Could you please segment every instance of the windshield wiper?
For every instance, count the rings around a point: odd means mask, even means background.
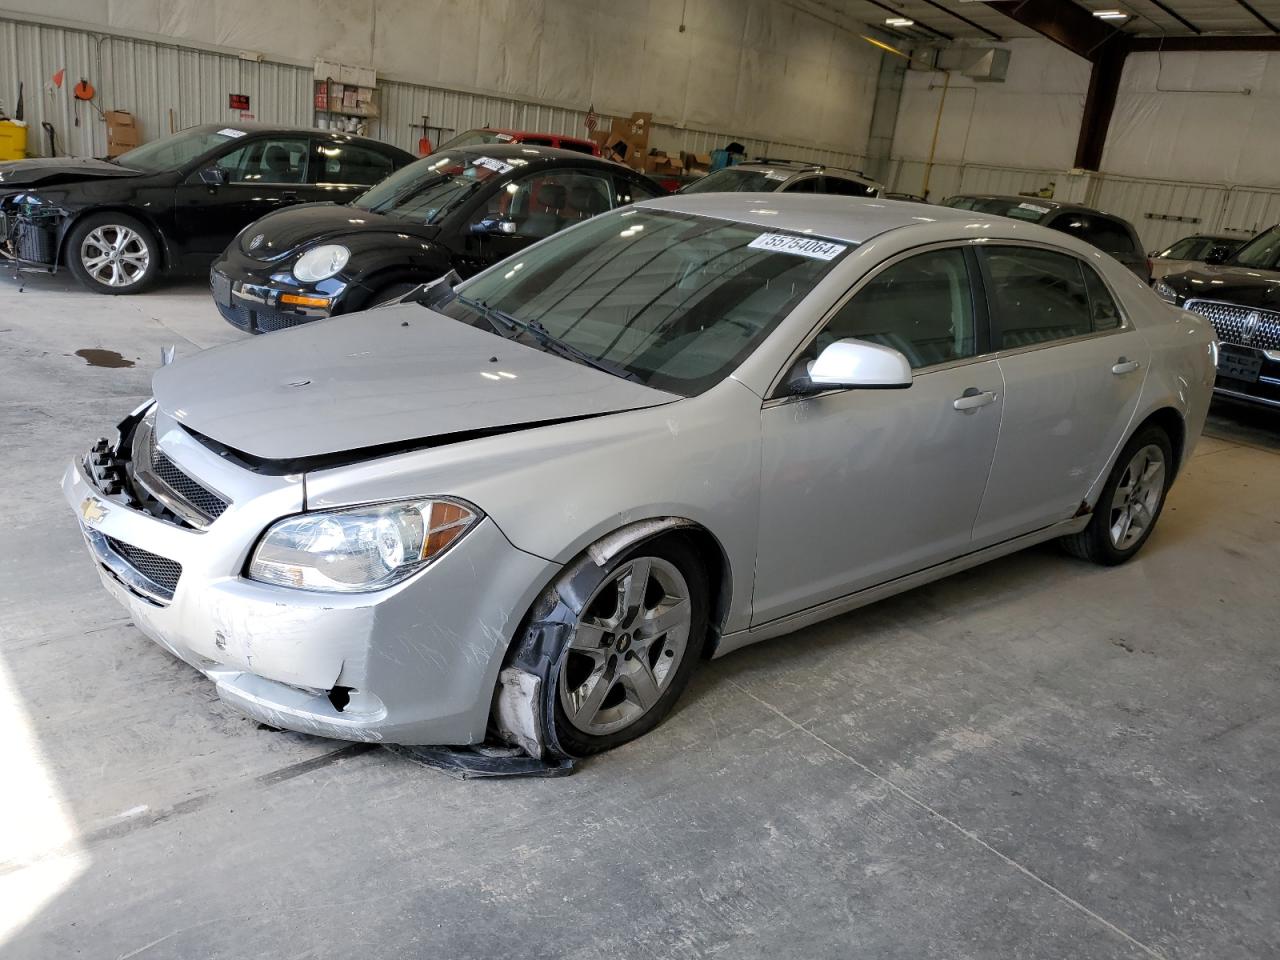
[[[626,380],[641,382],[638,376],[624,367],[594,356],[556,337],[538,320],[525,321],[482,302],[458,294],[455,299],[481,314],[499,333],[510,337],[518,333],[527,333],[542,346],[567,358]]]
[[[522,325],[512,317],[483,302],[475,300],[457,293],[455,298],[461,303],[476,311],[486,320],[501,334],[509,336],[515,334]]]
[[[636,382],[642,382],[636,374],[619,365],[592,355],[552,335],[542,323],[536,320],[526,321],[517,321],[543,344],[555,350],[564,356],[620,378]]]

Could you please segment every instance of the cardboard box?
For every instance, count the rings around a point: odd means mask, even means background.
[[[652,122],[652,113],[634,113],[628,118],[612,118],[609,129],[592,132],[592,139],[599,144],[605,158],[619,162],[642,172],[645,168],[648,149],[649,132]]]
[[[108,142],[107,157],[116,157],[139,145],[142,141],[140,127],[134,115],[124,111],[107,111],[104,115],[106,121]]]
[[[671,175],[683,173],[684,169],[681,159],[677,156],[672,156],[663,151],[654,149],[647,155],[645,162],[645,172],[657,175]]]

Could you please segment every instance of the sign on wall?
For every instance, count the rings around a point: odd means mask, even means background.
[[[232,110],[245,111],[250,110],[250,95],[246,94],[237,94],[233,93],[229,95],[229,108]]]

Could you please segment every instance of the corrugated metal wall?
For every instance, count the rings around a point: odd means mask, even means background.
[[[30,152],[40,156],[49,153],[40,122],[54,125],[59,153],[102,156],[106,149],[105,125],[95,106],[74,101],[70,88],[83,76],[98,88],[98,107],[128,110],[140,119],[145,140],[201,122],[234,122],[240,115],[227,108],[228,93],[248,93],[257,120],[304,126],[312,125],[312,71],[304,66],[244,60],[232,55],[84,31],[0,19],[0,94],[10,112],[15,106],[18,81],[24,81]],[[1280,221],[1280,189],[1242,185],[1188,183],[1104,175],[1093,177],[1084,201],[1128,218],[1136,226],[1148,250],[1161,247],[1194,232],[1222,232],[1245,236]],[[381,83],[382,118],[369,133],[410,150],[416,149],[422,115],[430,115],[432,123],[459,131],[486,124],[582,135],[584,113],[492,96],[398,82]],[[1030,194],[1064,181],[1064,171],[984,164],[938,163],[930,171],[930,195],[937,200],[956,193]],[[667,150],[706,153],[734,139],[745,144],[749,155],[783,156],[862,169],[865,157],[790,143],[740,137],[733,130],[697,131],[655,123],[650,145]],[[916,194],[923,188],[926,162],[898,157],[891,162],[889,187]],[[61,90],[52,85],[51,76],[65,67],[66,77]]]
[[[1280,189],[1239,185],[1181,182],[1101,174],[1091,177],[1084,203],[1128,219],[1135,226],[1146,250],[1160,250],[1180,238],[1195,233],[1224,233],[1244,238],[1280,221]],[[930,198],[939,202],[948,196],[964,193],[986,193],[1006,195],[1033,194],[1045,188],[1059,189],[1069,175],[1064,171],[974,164],[935,163],[929,177]],[[911,193],[920,193],[927,163],[923,161],[897,158],[891,162],[890,189]]]

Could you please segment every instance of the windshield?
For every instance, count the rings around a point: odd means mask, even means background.
[[[459,296],[438,310],[452,317],[484,329],[495,329],[489,314],[496,313],[564,345],[583,358],[656,388],[689,396],[705,391],[733,371],[853,245],[771,231],[755,226],[649,209],[629,208],[598,216],[496,266],[459,288]]]
[[[452,153],[432,155],[408,165],[353,200],[352,206],[398,219],[427,224],[436,223],[457,206],[481,184],[512,169],[512,165],[489,157]]]
[[[1280,225],[1276,225],[1251,240],[1242,247],[1234,257],[1233,264],[1263,269],[1276,269],[1277,261],[1280,256]]]
[[[204,128],[185,131],[138,147],[115,158],[115,162],[122,166],[146,172],[158,172],[180,167],[221,145],[244,136],[244,131],[231,127],[215,131]]]
[[[751,166],[750,168],[726,168],[705,176],[682,188],[680,193],[725,192],[772,192],[793,175],[790,171]]]
[[[450,151],[456,151],[467,147],[497,143],[509,143],[514,141],[514,137],[508,134],[486,129],[473,129],[458,135],[438,147],[435,153],[442,153]]]
[[[971,206],[964,209],[971,209],[977,212],[1009,217],[1015,219],[1030,221],[1037,221],[1052,211],[1051,207],[1037,203],[1033,200],[1000,199],[986,198],[982,199],[974,198]]]

